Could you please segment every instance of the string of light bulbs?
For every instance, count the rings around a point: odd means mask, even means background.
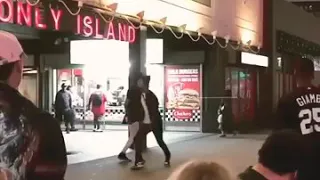
[[[218,31],[211,32],[212,40],[204,36],[200,31],[204,28],[199,28],[195,33],[197,34],[196,37],[190,33],[192,32],[186,30],[186,24],[180,26],[178,29],[179,32],[175,32],[172,27],[173,26],[166,25],[166,17],[161,19],[160,21],[148,20],[143,18],[145,12],[141,12],[134,16],[126,14],[121,14],[116,12],[117,7],[117,3],[115,3],[110,5],[107,9],[107,13],[102,13],[99,11],[95,11],[106,23],[110,23],[117,16],[126,20],[129,24],[131,26],[135,29],[140,29],[141,25],[145,24],[150,26],[156,34],[162,34],[167,28],[176,39],[182,39],[186,34],[194,42],[200,41],[202,38],[207,44],[212,45],[216,44],[223,48],[231,47],[232,49],[237,50],[241,49],[247,51],[254,53],[259,53],[260,49],[260,46],[257,47],[257,50],[251,47],[251,40],[246,44],[242,43],[242,41],[237,41],[237,45],[233,45],[230,42],[230,36],[225,36],[224,38],[225,42],[223,43],[218,40],[216,36]],[[70,14],[74,16],[79,15],[83,6],[83,2],[78,0],[78,10],[74,13],[63,0],[58,0],[66,9]],[[31,0],[25,0],[31,6],[35,6],[40,3],[40,0],[35,0],[35,2],[31,2]],[[107,14],[111,17],[108,19],[106,19],[103,14]]]

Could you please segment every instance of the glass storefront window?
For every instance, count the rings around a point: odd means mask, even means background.
[[[64,83],[67,85],[71,85],[71,91],[73,95],[73,104],[75,107],[77,112],[76,117],[81,119],[84,118],[86,120],[92,120],[92,114],[90,111],[84,112],[88,104],[90,96],[96,89],[97,84],[100,84],[102,90],[105,94],[107,98],[105,120],[108,121],[118,122],[122,122],[125,113],[124,108],[124,104],[126,97],[126,93],[128,89],[128,72],[121,71],[121,73],[115,73],[112,71],[103,71],[93,67],[89,66],[79,69],[61,69],[57,70],[58,91],[62,83]],[[83,113],[85,116],[83,117]]]
[[[251,72],[247,70],[238,68],[227,68],[226,71],[226,83],[225,81],[226,86],[225,89],[227,90],[231,89],[231,104],[234,121],[252,120],[253,119],[255,115],[256,99],[256,74],[255,72]]]

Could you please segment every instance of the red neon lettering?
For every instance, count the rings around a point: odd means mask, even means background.
[[[42,18],[41,13],[39,8],[35,7],[35,24],[37,28],[42,29],[46,29],[47,27],[47,25],[42,23]]]
[[[128,26],[128,42],[131,43],[135,42],[136,38],[135,30],[132,26]]]
[[[55,30],[58,30],[56,31],[60,30],[60,21],[62,16],[62,12],[63,11],[59,10],[50,9],[52,17],[54,22],[54,26]]]
[[[32,25],[31,16],[31,6],[27,4],[21,3],[23,2],[18,1],[17,4],[17,23],[21,25],[23,25],[23,22],[21,21],[24,21],[26,25],[30,27]]]
[[[0,21],[3,22],[11,22],[13,19],[13,5],[12,1],[6,0],[0,0]],[[6,5],[8,8],[8,13],[6,17],[5,15],[6,13],[2,11],[6,8],[4,6]]]
[[[89,16],[85,16],[83,19],[83,26],[84,24],[83,30],[83,34],[86,36],[92,36],[93,32],[93,25],[92,27],[93,23],[93,18]]]
[[[115,39],[115,35],[114,28],[112,21],[110,22],[109,22],[108,26],[108,30],[106,31],[107,33],[105,37],[107,38],[105,39]]]
[[[82,27],[81,20],[81,16],[79,15],[77,15],[77,34],[81,34],[82,30],[81,32]]]
[[[127,41],[127,32],[128,26],[124,24],[118,23],[118,27],[119,33],[118,32],[119,40],[122,41]]]
[[[102,34],[99,33],[100,27],[100,22],[98,18],[95,18],[95,37],[98,38],[102,38],[103,37]]]

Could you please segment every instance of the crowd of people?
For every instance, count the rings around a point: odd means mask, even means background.
[[[67,154],[64,139],[60,127],[60,123],[48,113],[38,108],[30,101],[21,95],[17,89],[22,79],[23,67],[23,62],[27,57],[17,39],[14,35],[4,31],[0,31],[0,73],[0,126],[1,130],[0,137],[1,142],[0,161],[0,179],[31,180],[63,180],[67,166]],[[314,65],[312,60],[302,57],[295,69],[297,88],[292,92],[284,96],[278,103],[274,125],[274,131],[266,140],[258,152],[258,162],[238,175],[238,179],[243,180],[317,180],[318,176],[317,170],[320,160],[320,89],[311,85],[314,77]],[[135,160],[131,170],[139,170],[144,167],[145,161],[142,156],[143,140],[149,132],[153,132],[158,143],[165,155],[164,166],[170,167],[171,154],[163,139],[162,120],[158,110],[159,100],[148,87],[151,78],[140,73],[134,76],[136,85],[129,88],[125,104],[126,118],[129,128],[129,137],[128,141],[118,157],[120,160],[131,161],[126,155],[127,149],[133,144],[135,151]],[[184,164],[171,174],[168,180],[232,180],[227,169],[215,162],[196,160]],[[103,94],[99,92],[100,86],[97,86],[97,92],[90,96],[89,106],[95,115],[95,129],[99,130],[99,120],[104,112],[102,105],[106,100]],[[57,107],[59,117],[68,119],[72,111],[72,104],[70,95],[64,85],[56,101],[62,103]],[[72,129],[72,122],[66,120],[66,129]],[[224,110],[224,104],[220,104],[220,111]]]

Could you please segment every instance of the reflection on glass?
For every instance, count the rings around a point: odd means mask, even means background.
[[[234,120],[237,121],[246,120],[250,120],[255,117],[254,116],[255,112],[256,90],[256,79],[255,72],[248,72],[244,70],[237,68],[228,68],[226,71],[229,75],[226,74],[226,89],[230,88],[231,90],[232,97],[236,97],[237,98],[232,98],[232,111],[234,116]]]

